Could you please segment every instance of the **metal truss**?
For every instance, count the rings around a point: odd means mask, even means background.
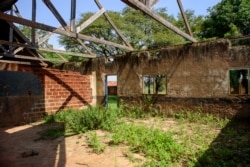
[[[85,44],[86,40],[94,43],[103,44],[129,51],[133,51],[134,49],[126,39],[126,38],[116,26],[106,11],[98,0],[93,0],[97,6],[99,10],[87,20],[77,26],[75,22],[76,16],[76,0],[71,0],[70,22],[68,25],[57,9],[57,7],[49,0],[41,0],[53,14],[60,24],[60,27],[55,27],[46,24],[40,23],[36,21],[36,12],[37,4],[36,0],[29,0],[32,4],[32,15],[31,19],[24,19],[15,4],[17,0],[3,0],[0,4],[0,14],[0,22],[1,26],[8,27],[8,38],[1,33],[6,33],[6,31],[0,32],[0,61],[2,57],[21,59],[21,61],[39,61],[41,65],[47,65],[47,62],[55,61],[64,62],[68,61],[60,54],[65,54],[73,56],[92,58],[98,57]],[[182,31],[153,11],[152,6],[159,1],[157,0],[120,0],[131,7],[139,10],[148,15],[170,30],[192,42],[196,42],[196,40],[193,36],[182,6],[181,0],[177,0],[181,13],[187,29],[188,33]],[[79,33],[101,16],[104,16],[123,42],[122,44],[82,34]],[[75,38],[78,42],[86,51],[85,53],[81,53],[71,52],[53,49],[46,43],[52,34],[57,34]],[[31,37],[29,40],[15,25],[15,23],[30,27],[31,27]],[[57,59],[46,59],[39,51],[56,53],[58,57]],[[36,29],[47,31],[47,35],[39,39],[36,33]]]

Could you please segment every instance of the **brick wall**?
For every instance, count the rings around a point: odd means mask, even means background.
[[[55,112],[62,109],[69,108],[80,108],[87,105],[91,103],[92,99],[92,93],[90,79],[91,76],[88,75],[84,76],[77,72],[62,71],[56,70],[43,70],[44,76],[44,84],[45,90],[44,94],[45,98],[45,110],[49,112]]]
[[[27,94],[22,93],[22,95],[19,94],[7,96],[0,96],[0,120],[1,124],[19,124],[33,121],[38,119],[42,117],[47,113],[54,113],[60,110],[68,108],[81,108],[88,105],[92,102],[92,92],[91,83],[92,75],[82,75],[78,72],[65,71],[45,68],[41,68],[14,64],[0,63],[0,68],[1,72],[7,71],[28,73],[32,73],[39,80],[39,84],[41,84],[42,90],[40,94],[35,94],[31,91],[27,91]],[[30,86],[31,87],[35,85],[26,85],[25,88]],[[9,86],[11,89],[11,83]]]

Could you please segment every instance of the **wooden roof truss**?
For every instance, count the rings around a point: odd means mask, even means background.
[[[23,18],[16,5],[13,3],[10,12],[2,11],[0,9],[0,20],[6,21],[9,25],[9,32],[8,39],[0,39],[0,62],[2,57],[11,57],[20,59],[24,61],[33,60],[39,61],[42,65],[46,65],[48,61],[55,61],[64,62],[68,61],[60,54],[65,54],[73,56],[85,57],[90,58],[94,58],[98,56],[91,51],[92,50],[85,45],[85,41],[90,41],[96,43],[108,45],[129,51],[133,51],[134,49],[116,26],[106,11],[98,0],[93,0],[99,9],[95,14],[94,14],[87,20],[78,26],[77,27],[75,22],[76,16],[76,0],[71,0],[71,6],[70,21],[69,26],[64,19],[58,11],[55,5],[49,0],[43,0],[43,2],[47,7],[53,14],[60,24],[60,27],[54,27],[50,25],[43,24],[36,21],[36,12],[37,5],[36,0],[32,0],[32,16],[30,20]],[[181,0],[177,0],[181,13],[187,29],[188,33],[182,31],[160,16],[153,11],[152,6],[159,0],[120,0],[133,8],[137,9],[148,15],[163,25],[167,28],[173,31],[183,37],[192,42],[197,42],[193,36],[182,6]],[[122,40],[124,44],[121,44],[110,41],[105,40],[82,34],[79,33],[92,23],[102,15],[103,15],[112,27]],[[64,35],[73,38],[75,38],[78,42],[86,51],[85,53],[81,53],[71,52],[53,49],[45,42],[54,34]],[[31,38],[29,39],[18,30],[14,23],[17,23],[26,26],[31,27]],[[47,59],[38,51],[52,52],[58,55],[58,59]],[[39,39],[37,38],[36,29],[44,30],[48,33],[43,37]],[[27,51],[28,55],[20,55],[19,53],[25,49]],[[14,36],[18,34],[18,38]]]

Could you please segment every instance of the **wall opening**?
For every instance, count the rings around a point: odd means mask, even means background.
[[[105,89],[105,106],[108,107],[113,108],[117,108],[118,99],[117,96],[117,75],[108,75],[106,76]]]
[[[143,76],[143,94],[166,94],[166,76],[164,75],[147,75]]]
[[[250,69],[245,68],[243,69],[230,69],[229,72],[230,91],[230,94],[241,95],[249,95],[250,83],[249,79],[250,77]]]

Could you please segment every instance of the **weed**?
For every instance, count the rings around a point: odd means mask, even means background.
[[[54,123],[55,122],[55,118],[53,114],[51,115],[46,115],[44,119],[45,123]]]
[[[88,132],[88,138],[87,142],[90,144],[88,145],[94,150],[92,151],[98,154],[100,154],[104,152],[106,147],[100,140],[97,135],[96,132]]]
[[[210,114],[206,114],[199,110],[191,112],[171,112],[175,115],[175,119],[171,119],[172,127],[164,127],[169,125],[164,121],[169,118],[158,119],[149,125],[146,119],[140,122],[136,119],[131,118],[149,118],[151,112],[145,112],[141,106],[123,106],[117,109],[97,107],[78,111],[76,110],[67,110],[47,117],[47,122],[63,122],[65,126],[48,130],[42,133],[43,138],[52,138],[63,135],[67,132],[82,133],[89,131],[88,135],[89,146],[93,148],[93,151],[99,154],[105,150],[105,146],[98,137],[95,132],[90,131],[98,129],[107,130],[111,132],[111,143],[116,145],[123,144],[129,146],[129,152],[127,156],[132,161],[134,161],[133,153],[139,153],[145,156],[146,160],[143,166],[155,166],[159,167],[174,166],[239,166],[243,166],[249,164],[250,150],[249,140],[250,136],[248,123],[246,127],[240,125],[234,124],[229,119],[218,118]],[[127,119],[119,119],[123,117],[129,117],[131,121],[128,123]],[[157,129],[161,127],[165,130]]]
[[[111,130],[113,126],[115,126],[116,122],[119,117],[119,110],[111,109],[107,109],[103,107],[98,107],[94,108],[92,107],[87,108],[89,109],[81,110],[74,110],[70,109],[65,111],[61,111],[53,115],[53,120],[61,122],[65,122],[65,125],[66,129],[76,133],[81,133],[85,132],[89,130],[103,129],[107,130]]]
[[[165,164],[176,161],[177,160],[181,157],[183,150],[183,148],[173,139],[172,135],[169,134],[157,129],[148,128],[147,126],[138,126],[130,124],[123,123],[115,129],[113,136],[112,135],[112,140],[114,144],[118,144],[123,143],[128,145],[131,147],[131,151],[137,153],[137,152],[145,154],[146,157],[148,157],[154,161]]]

